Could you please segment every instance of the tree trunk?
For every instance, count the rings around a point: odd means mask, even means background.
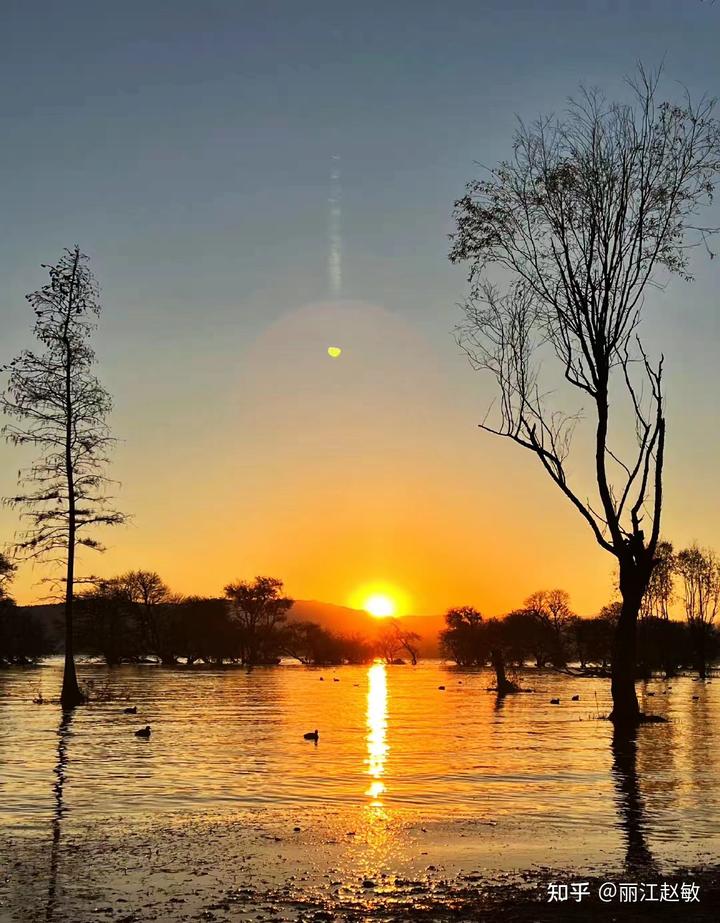
[[[622,596],[622,607],[612,642],[611,687],[613,706],[610,718],[617,726],[634,726],[640,722],[640,711],[635,688],[637,649],[637,622],[644,589],[641,578],[636,568],[620,562],[620,588]]]
[[[517,692],[518,688],[515,684],[507,679],[505,672],[504,659],[501,651],[497,648],[491,649],[491,661],[496,674],[496,684],[497,694],[502,696],[511,693]]]
[[[74,586],[74,572],[76,541],[76,515],[73,455],[72,457],[73,439],[72,363],[71,348],[67,333],[70,316],[74,308],[73,300],[75,275],[79,259],[79,252],[76,252],[75,261],[68,300],[68,320],[65,329],[65,472],[68,491],[68,527],[65,602],[65,657],[63,681],[60,702],[63,709],[72,708],[84,702],[84,698],[79,688],[74,659],[73,616]]]
[[[72,532],[72,538],[68,540],[68,555],[65,600],[65,655],[63,679],[60,702],[63,709],[72,708],[83,703],[85,699],[80,690],[78,683],[74,658],[73,613],[74,567],[75,540],[73,527]]]

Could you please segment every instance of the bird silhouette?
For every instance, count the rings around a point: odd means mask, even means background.
[[[550,700],[550,704],[556,704],[554,705],[560,704],[560,699],[558,698],[554,698]]]
[[[312,732],[308,732],[304,734],[304,740],[311,740],[317,743],[319,737],[319,733],[317,729]]]
[[[136,705],[131,707],[127,707],[123,710],[125,714],[135,714],[137,713],[137,709]]]
[[[151,729],[149,725],[147,725],[143,728],[135,731],[135,737],[149,738],[151,735]]]

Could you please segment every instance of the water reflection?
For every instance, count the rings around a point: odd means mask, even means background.
[[[454,671],[428,661],[411,670],[400,666],[347,666],[337,673],[338,682],[320,682],[318,671],[291,666],[253,670],[170,670],[128,665],[111,672],[95,664],[80,664],[82,680],[107,685],[114,698],[79,711],[59,735],[60,711],[31,704],[38,686],[38,671],[0,669],[0,855],[7,854],[11,837],[43,837],[41,904],[31,919],[44,920],[53,842],[58,875],[56,919],[61,917],[69,835],[78,840],[100,820],[128,826],[171,823],[197,813],[234,817],[241,811],[269,811],[282,828],[295,825],[299,812],[309,814],[318,830],[335,830],[335,820],[356,833],[354,859],[365,836],[371,860],[383,861],[382,836],[388,836],[388,855],[400,850],[405,831],[439,821],[441,831],[454,819],[476,823],[480,796],[483,815],[497,823],[492,840],[479,838],[473,856],[510,868],[572,853],[588,863],[646,859],[649,846],[658,865],[720,851],[718,766],[720,755],[720,684],[704,687],[688,678],[648,683],[646,709],[668,716],[671,723],[640,728],[637,751],[619,741],[610,755],[611,725],[587,720],[593,713],[610,711],[608,681],[534,672],[522,681],[538,694],[506,697],[496,712],[486,672]],[[60,694],[62,661],[41,668],[46,697]],[[302,740],[302,734],[317,725],[322,720],[319,749]],[[154,726],[151,741],[137,741],[133,732],[142,722]],[[137,704],[139,717],[122,714],[125,700]]]
[[[53,920],[55,911],[60,846],[63,818],[66,812],[66,806],[64,802],[64,789],[68,759],[67,754],[67,748],[73,714],[73,710],[65,710],[62,714],[58,732],[57,762],[53,770],[55,777],[53,785],[53,794],[54,802],[52,820],[52,839],[50,861],[50,869],[47,904],[45,918],[48,923]]]
[[[382,807],[382,796],[385,791],[383,777],[386,759],[389,748],[387,741],[387,703],[388,697],[386,667],[384,663],[374,663],[368,671],[367,718],[367,749],[366,770],[372,781],[365,794],[371,798],[371,806]]]
[[[630,731],[614,729],[612,741],[613,764],[612,768],[617,796],[618,813],[626,842],[626,867],[635,870],[652,870],[655,866],[655,861],[646,842],[646,821],[644,805],[637,773],[637,729]]]

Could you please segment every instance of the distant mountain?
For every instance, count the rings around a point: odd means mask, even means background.
[[[365,611],[314,600],[296,600],[289,614],[289,621],[312,621],[337,634],[354,635],[371,638],[381,629],[384,619],[379,619],[371,616]],[[435,657],[439,655],[439,647],[438,634],[445,626],[444,616],[417,616],[409,615],[400,617],[398,621],[404,630],[417,633],[420,637],[419,648],[422,657]]]

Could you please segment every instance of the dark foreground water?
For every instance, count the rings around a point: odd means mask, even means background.
[[[596,718],[609,710],[609,682],[527,671],[520,681],[535,692],[498,699],[489,691],[490,674],[455,670],[439,663],[323,669],[289,666],[252,670],[189,670],[127,665],[113,670],[87,663],[80,666],[81,682],[91,681],[108,699],[81,708],[63,725],[57,705],[32,703],[39,691],[46,699],[59,694],[60,664],[55,661],[36,669],[0,671],[0,824],[6,835],[24,839],[48,838],[61,822],[64,836],[78,835],[93,826],[131,830],[147,822],[172,824],[262,813],[280,827],[311,821],[343,834],[377,828],[384,850],[401,854],[406,846],[400,828],[422,830],[443,856],[472,854],[473,860],[498,869],[570,863],[577,867],[626,862],[688,862],[720,856],[720,685],[683,678],[640,685],[643,708],[670,718],[669,723],[641,727],[635,741],[613,742],[611,725]],[[153,728],[150,740],[135,738],[134,731],[147,723]],[[319,729],[318,745],[303,740],[303,732]],[[137,716],[122,713],[128,704],[137,705]]]

